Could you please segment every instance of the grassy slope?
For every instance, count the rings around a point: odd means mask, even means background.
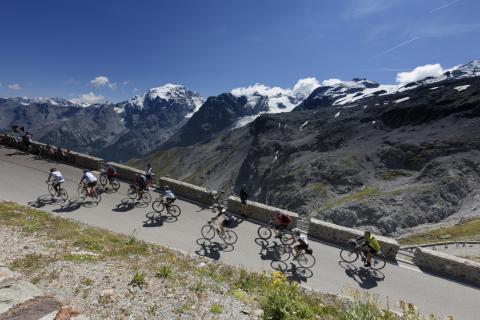
[[[461,223],[450,227],[446,227],[429,231],[424,233],[415,234],[398,239],[401,245],[412,245],[448,241],[475,240],[480,240],[480,219],[471,219],[465,221]]]
[[[381,310],[376,301],[375,297],[354,292],[352,303],[335,297],[312,292],[306,292],[296,285],[286,282],[282,273],[253,273],[219,263],[208,263],[202,268],[197,267],[201,258],[192,257],[160,246],[137,240],[134,235],[128,236],[113,233],[99,228],[91,227],[41,211],[9,202],[0,202],[0,224],[37,238],[39,242],[57,240],[63,243],[64,253],[49,257],[31,254],[10,263],[11,268],[25,273],[28,277],[32,277],[36,270],[56,261],[72,261],[78,263],[95,263],[101,261],[116,263],[124,262],[135,257],[146,259],[152,275],[166,277],[172,274],[182,276],[182,272],[189,271],[210,285],[221,284],[228,288],[228,294],[237,299],[263,309],[265,319],[343,319],[347,320],[362,319],[403,319],[389,311]],[[96,254],[98,256],[71,256],[71,250],[81,248]],[[403,304],[404,313],[414,315],[408,319],[415,320],[419,318],[409,304]],[[142,281],[144,275],[135,274],[132,280]],[[212,309],[212,313],[220,312],[218,307]]]

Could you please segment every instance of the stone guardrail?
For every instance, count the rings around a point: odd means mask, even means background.
[[[113,162],[108,162],[105,164],[111,166],[116,169],[117,174],[117,178],[132,183],[136,182],[135,181],[135,176],[136,174],[140,175],[144,175],[145,171],[134,168],[120,164]]]
[[[430,249],[422,248],[417,248],[414,255],[413,262],[422,269],[457,279],[480,287],[480,263],[441,252],[438,252]]]
[[[463,240],[459,240],[457,241],[447,241],[441,242],[427,243],[415,245],[402,246],[401,249],[407,250],[410,249],[414,249],[422,247],[422,248],[429,247],[441,246],[450,245],[459,245],[476,244],[480,244],[480,241],[473,241],[469,240],[461,241]]]
[[[69,157],[62,158],[62,162],[63,162],[77,166],[83,168],[87,168],[93,170],[97,170],[101,168],[103,164],[103,159],[95,157],[89,155],[71,151]],[[14,137],[6,135],[2,135],[2,139],[0,140],[3,145],[19,149],[21,149],[22,145],[16,141]],[[37,154],[42,153],[43,157],[49,158],[48,154],[42,150],[46,150],[46,144],[35,141],[32,141],[32,153]],[[52,148],[56,149],[56,146],[51,145]],[[52,156],[51,159],[56,160]]]
[[[341,226],[331,223],[311,218],[309,225],[308,235],[313,238],[328,242],[332,242],[343,247],[349,246],[349,240],[358,238],[363,236],[363,231]],[[381,250],[387,259],[394,260],[400,247],[397,241],[387,237],[375,236],[381,246]]]
[[[174,193],[179,196],[201,204],[207,206],[213,206],[214,200],[210,191],[203,187],[198,186],[177,180],[165,177],[160,177],[159,181],[158,179],[159,188],[162,188],[167,185],[171,188]]]
[[[273,218],[274,218],[277,212],[281,212],[288,215],[292,218],[291,227],[296,226],[298,218],[298,214],[293,212],[281,209],[263,204],[258,202],[248,201],[248,205],[245,210],[244,214],[249,218],[256,220],[260,222],[267,223]],[[230,196],[228,199],[227,206],[229,211],[236,214],[240,214],[241,204],[240,198],[235,196]]]

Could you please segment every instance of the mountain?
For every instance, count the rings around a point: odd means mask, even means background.
[[[179,85],[167,84],[161,87],[153,88],[143,94],[135,97],[127,101],[115,104],[110,103],[90,105],[80,105],[61,98],[49,99],[39,98],[35,99],[21,98],[0,99],[0,129],[7,132],[13,124],[21,125],[33,133],[35,139],[45,143],[56,145],[102,157],[108,160],[125,161],[134,157],[139,157],[155,149],[176,132],[201,105],[203,100],[199,95]]]
[[[242,127],[253,121],[259,116],[266,113],[276,113],[293,111],[294,107],[304,100],[319,84],[314,78],[306,78],[298,81],[292,89],[285,89],[278,87],[270,87],[260,84],[256,84],[252,86],[233,89],[230,93],[226,93],[213,97],[208,98],[204,105],[199,109],[185,125],[164,144],[160,147],[163,149],[192,145],[200,142],[204,142],[213,138],[220,132],[224,130],[230,130]]]
[[[368,228],[384,234],[396,235],[411,227],[480,213],[471,209],[480,207],[477,195],[480,182],[480,81],[477,61],[435,79],[427,79],[388,90],[375,82],[357,79],[344,83],[333,83],[316,89],[294,112],[261,115],[249,124],[234,130],[226,129],[217,132],[208,142],[158,151],[141,160],[131,161],[135,166],[143,167],[147,161],[152,163],[157,173],[197,184],[237,191],[243,182],[247,185],[253,200],[301,212],[346,226]],[[228,99],[242,103],[228,95]]]

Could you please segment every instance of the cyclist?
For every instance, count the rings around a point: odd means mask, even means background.
[[[112,180],[117,174],[116,170],[113,166],[109,165],[108,165],[106,169],[106,175],[108,180],[111,185],[112,181]]]
[[[220,236],[223,236],[225,231],[224,227],[229,227],[232,221],[233,217],[233,215],[226,210],[224,206],[219,206],[219,212],[216,216],[209,220],[209,223],[213,223],[217,226],[218,226],[217,232],[218,232]],[[219,220],[219,223],[217,223],[216,224],[217,220]]]
[[[93,194],[94,189],[97,184],[97,179],[88,169],[84,169],[83,171],[83,175],[79,183],[80,184],[84,183],[84,188],[85,186],[86,191],[89,196]]]
[[[362,261],[364,261],[365,265],[365,267],[370,267],[371,263],[372,255],[380,251],[380,246],[376,238],[372,235],[370,231],[364,231],[364,236],[357,239],[357,244],[358,242],[363,252],[366,257],[362,257]]]
[[[297,259],[297,258],[302,250],[305,251],[307,250],[309,246],[308,241],[307,235],[301,232],[298,228],[294,228],[293,230],[294,234],[292,237],[292,243],[290,244],[295,245],[293,244],[297,243],[297,245],[293,246],[294,252],[294,260]]]
[[[242,186],[239,194],[241,202],[241,207],[240,211],[241,215],[245,215],[245,214],[247,207],[247,200],[249,196],[249,195],[246,191],[246,186],[244,183]]]
[[[22,142],[27,150],[32,144],[32,139],[31,141],[32,136],[30,132],[27,131],[23,136],[22,138]]]
[[[57,196],[61,195],[60,194],[60,189],[61,183],[63,183],[65,181],[63,176],[60,171],[59,171],[55,168],[51,168],[50,171],[48,178],[46,182],[48,183],[52,178],[53,182],[53,186],[56,192]]]
[[[274,227],[276,231],[277,229],[277,235],[274,237],[279,238],[280,236],[280,231],[285,230],[287,229],[290,224],[292,220],[290,216],[287,214],[277,211],[275,217],[275,225]]]
[[[164,186],[164,190],[165,204],[167,210],[169,210],[171,205],[174,201],[175,203],[176,198],[174,194],[169,187],[170,186]]]
[[[136,178],[136,184],[138,195],[138,200],[141,200],[143,195],[143,193],[147,186],[147,180],[145,176],[136,174],[135,176]]]

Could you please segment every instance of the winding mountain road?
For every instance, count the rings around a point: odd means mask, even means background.
[[[167,219],[162,222],[149,220],[145,215],[152,212],[151,207],[139,207],[131,204],[126,195],[127,185],[123,183],[117,193],[103,194],[101,203],[94,207],[80,205],[76,194],[77,184],[82,174],[81,169],[24,154],[14,149],[0,147],[0,199],[28,205],[95,226],[130,235],[135,230],[137,237],[143,240],[157,243],[194,254],[198,254],[233,265],[240,265],[254,271],[271,270],[271,254],[262,249],[255,241],[258,225],[249,221],[240,222],[234,229],[239,236],[238,242],[232,247],[221,248],[221,239],[213,239],[211,245],[201,246],[201,228],[213,214],[210,210],[188,202],[179,200],[177,204],[181,207],[182,213],[178,220]],[[434,313],[443,317],[451,314],[455,319],[474,320],[479,318],[480,289],[425,273],[413,266],[401,263],[396,264],[390,263],[380,272],[374,272],[364,269],[359,262],[348,264],[339,261],[339,248],[325,243],[310,241],[317,263],[311,270],[312,274],[298,274],[288,261],[290,273],[308,287],[335,294],[347,294],[352,289],[364,289],[379,296],[379,301],[392,307],[400,300],[414,303],[424,315]],[[66,178],[65,186],[73,202],[61,203],[50,203],[45,181],[51,166],[58,167]]]

